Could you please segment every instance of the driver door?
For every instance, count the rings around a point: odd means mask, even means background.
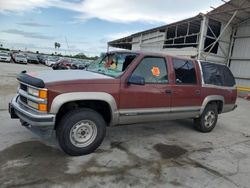
[[[171,102],[171,90],[168,84],[168,74],[166,58],[164,57],[149,56],[151,57],[144,57],[139,63],[130,76],[139,76],[144,78],[145,83],[144,85],[140,85],[124,83],[121,84],[120,103],[120,124],[144,122],[162,120],[166,119],[167,114],[170,112]]]

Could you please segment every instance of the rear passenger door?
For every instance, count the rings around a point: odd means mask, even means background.
[[[200,81],[198,75],[200,74],[198,70],[199,70],[199,68],[198,64],[191,60],[189,60],[178,58],[172,58],[172,66],[174,74],[173,76],[174,78],[174,83],[172,89],[172,111],[190,112],[195,111],[199,111],[200,107],[202,103],[201,96],[201,88]]]

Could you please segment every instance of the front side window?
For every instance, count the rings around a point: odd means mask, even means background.
[[[137,54],[133,53],[120,52],[118,53],[110,53],[104,54],[98,59],[90,64],[86,70],[89,71],[98,73],[110,76],[116,78],[123,74],[123,73],[127,68],[133,61],[136,58]]]
[[[173,59],[173,63],[175,74],[176,80],[176,84],[188,84],[192,85],[196,84],[196,74],[194,65],[192,61],[190,60],[177,59]]]
[[[133,75],[144,77],[146,85],[148,82],[149,84],[153,83],[157,83],[159,84],[164,83],[168,83],[168,79],[166,63],[165,59],[160,57],[145,57],[138,65],[133,73]]]

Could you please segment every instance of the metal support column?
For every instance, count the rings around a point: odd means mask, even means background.
[[[200,32],[199,43],[198,50],[198,54],[197,59],[201,59],[201,54],[204,47],[204,40],[205,32],[206,32],[205,30],[207,18],[203,13],[202,18],[203,16]]]
[[[109,44],[107,44],[107,52],[109,52]]]
[[[142,43],[142,33],[140,36],[139,45],[141,51],[142,49],[141,50]]]
[[[234,38],[236,30],[236,29],[237,28],[233,27],[230,41],[230,45],[228,54],[227,59],[227,66],[230,67],[232,54],[233,50],[233,46],[235,41],[235,36]]]

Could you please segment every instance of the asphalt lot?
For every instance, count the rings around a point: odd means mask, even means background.
[[[4,64],[0,63],[0,84],[1,88],[0,93],[0,126],[0,187],[116,187],[213,187],[250,187],[250,129],[249,116],[250,102],[243,99],[238,99],[238,108],[234,111],[220,116],[216,127],[213,132],[206,134],[197,132],[193,129],[191,120],[170,121],[162,123],[142,124],[108,128],[106,137],[100,148],[94,153],[86,156],[76,157],[70,157],[63,153],[58,147],[54,137],[47,139],[38,136],[21,126],[18,120],[11,120],[7,111],[7,104],[16,91],[15,75],[22,70],[33,71],[49,68],[37,65],[28,65]]]

